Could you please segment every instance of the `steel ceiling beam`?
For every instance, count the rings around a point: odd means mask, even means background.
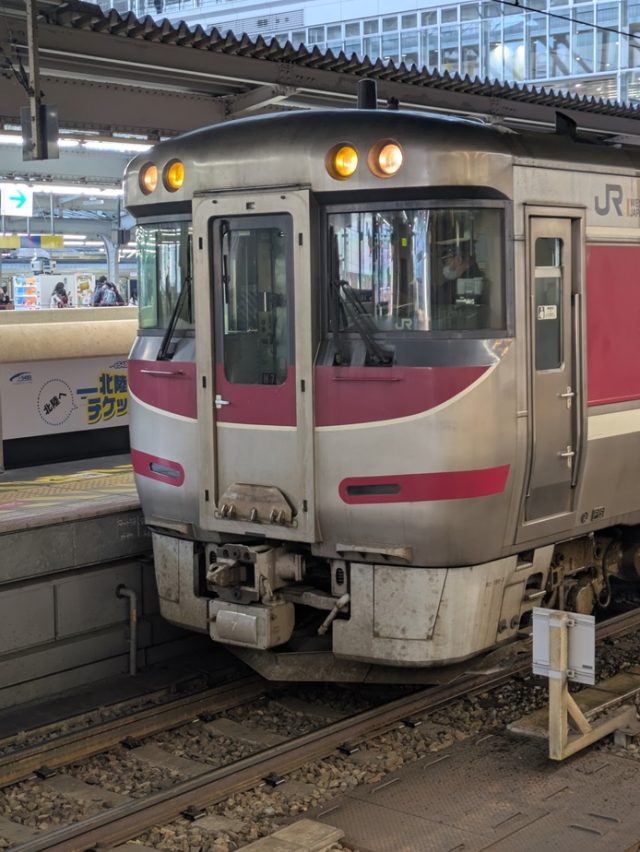
[[[47,103],[57,106],[60,126],[82,130],[99,130],[107,134],[115,132],[142,134],[152,139],[187,131],[199,125],[216,123],[224,117],[223,105],[210,96],[160,90],[155,85],[145,88],[120,82],[106,82],[79,78],[76,70],[63,76],[52,76],[48,73],[41,74],[41,85]],[[24,93],[15,81],[0,76],[0,122],[17,123],[20,109],[25,101]]]
[[[291,97],[297,94],[297,88],[275,85],[262,85],[242,94],[226,96],[224,100],[225,114],[226,118],[235,117],[288,101]]]
[[[69,183],[102,186],[120,186],[126,163],[135,155],[115,152],[103,152],[76,148],[70,149],[62,148],[58,159],[54,161],[22,161],[22,146],[0,145],[0,180],[41,182],[49,177],[53,168],[56,173],[56,183]],[[74,191],[70,186],[70,194]]]
[[[180,25],[111,12],[104,15],[98,7],[78,2],[40,3],[42,15],[38,29],[42,83],[47,102],[58,106],[61,126],[86,127],[167,135],[219,121],[242,110],[264,108],[264,93],[288,104],[305,107],[354,105],[359,78],[376,78],[380,100],[394,99],[407,107],[483,116],[488,115],[509,125],[529,125],[553,128],[557,110],[571,117],[581,129],[595,133],[640,135],[640,112],[635,108],[524,87],[459,77],[344,55],[256,40]],[[26,57],[28,38],[23,4],[18,0],[3,0],[4,15],[0,19],[0,42]],[[18,105],[27,97],[7,71],[0,82],[0,120],[16,119]]]
[[[56,5],[44,4],[44,19],[39,22],[40,62],[47,102],[58,104],[61,125],[104,128],[113,127],[168,135],[225,118],[224,98],[244,98],[251,106],[260,102],[261,91],[296,90],[289,102],[312,107],[319,103],[343,106],[355,103],[358,79],[365,76],[376,79],[381,100],[392,98],[409,107],[476,115],[491,115],[506,123],[553,127],[558,109],[571,116],[580,128],[597,133],[638,134],[640,113],[634,108],[529,88],[469,79],[365,59],[270,42],[204,31],[201,27],[173,26],[167,20],[157,23],[149,17],[140,20],[131,15],[103,14],[97,6],[71,2]],[[26,56],[27,36],[22,4],[15,0],[4,0],[5,15],[0,20],[0,40]],[[0,93],[0,117],[15,117],[16,92],[8,108],[4,96],[9,84],[19,89],[18,84],[5,78]]]
[[[60,217],[55,217],[53,233],[57,235],[74,234],[81,234],[90,239],[94,239],[102,236],[111,239],[115,229],[121,227],[115,218],[107,219]],[[13,233],[27,233],[31,235],[48,234],[52,233],[50,216],[46,215],[32,216],[28,219],[13,217],[3,217],[5,221],[5,227]],[[6,248],[1,251],[10,251]]]

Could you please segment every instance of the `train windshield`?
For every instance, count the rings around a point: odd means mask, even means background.
[[[136,240],[137,240],[139,272],[139,318],[140,328],[165,330],[175,318],[175,333],[193,329],[194,323],[191,283],[192,272],[191,223],[187,221],[138,225]],[[186,285],[190,290],[181,300],[178,315],[174,317],[180,295]]]
[[[373,332],[431,331],[498,331],[506,328],[504,286],[504,214],[501,208],[487,206],[470,208],[397,209],[331,213],[329,219],[331,253],[338,256],[330,265],[337,268],[339,283],[331,288],[330,330],[339,332],[358,331],[364,317]]]

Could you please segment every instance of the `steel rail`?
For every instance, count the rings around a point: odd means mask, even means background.
[[[456,683],[429,688],[337,722],[316,731],[260,752],[228,766],[206,772],[138,801],[121,805],[77,823],[58,829],[14,847],[14,852],[81,852],[99,845],[111,845],[125,842],[155,825],[165,824],[190,806],[202,807],[214,804],[260,783],[269,773],[288,774],[311,761],[327,757],[346,742],[356,742],[370,738],[394,727],[407,717],[432,711],[454,700],[478,691],[498,687],[515,676],[530,671],[530,661],[519,660],[498,674],[472,674]],[[640,626],[640,611],[612,618],[598,626],[596,633],[597,640],[626,633]]]
[[[77,823],[48,833],[15,847],[14,852],[39,852],[44,849],[53,852],[80,852],[94,847],[98,844],[118,844],[132,838],[154,825],[166,823],[191,806],[200,807],[213,804],[257,784],[270,773],[287,774],[311,761],[326,757],[347,741],[356,741],[394,726],[405,717],[433,709],[486,684],[488,680],[486,675],[478,675],[463,684],[427,689],[330,725],[243,759],[233,764],[201,774],[136,802],[121,805]],[[509,679],[513,674],[509,672],[489,679],[493,685]]]
[[[28,747],[0,755],[0,788],[24,779],[45,764],[50,768],[59,767],[107,750],[128,737],[143,737],[184,723],[204,712],[221,712],[258,697],[269,688],[269,683],[257,676],[253,675],[207,690],[194,693],[92,726]]]

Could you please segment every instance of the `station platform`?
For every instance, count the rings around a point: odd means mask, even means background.
[[[151,551],[151,539],[140,508],[128,454],[7,471],[0,475],[0,708],[9,708],[128,671],[130,624],[129,600],[118,595],[122,585],[135,593],[137,614],[137,664],[140,669],[188,652],[199,639],[168,624],[160,615]]]
[[[84,461],[75,461],[13,470],[0,473],[0,534],[14,529],[30,528],[44,524],[108,513],[116,509],[130,509],[139,507],[129,455],[118,455]]]
[[[0,474],[0,584],[55,571],[68,569],[111,559],[122,558],[150,550],[150,539],[143,522],[128,454],[13,470]]]
[[[548,742],[503,731],[464,740],[386,775],[380,783],[359,787],[305,815],[342,830],[350,848],[371,852],[449,852],[453,850],[505,852],[537,852],[541,850],[595,852],[636,852],[640,847],[640,763],[630,754],[627,758],[603,745],[589,749],[559,764],[548,759]]]

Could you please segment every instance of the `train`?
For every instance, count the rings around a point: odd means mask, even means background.
[[[141,323],[129,362],[131,455],[142,507],[151,530],[161,613],[173,623],[210,636],[270,679],[426,682],[431,672],[497,652],[530,630],[535,606],[598,614],[613,607],[637,605],[640,552],[640,364],[637,353],[640,306],[640,153],[624,140],[586,139],[565,120],[550,132],[404,109],[375,109],[376,99],[365,95],[357,108],[273,113],[225,122],[161,142],[129,163],[125,178],[126,207],[137,221]]]

